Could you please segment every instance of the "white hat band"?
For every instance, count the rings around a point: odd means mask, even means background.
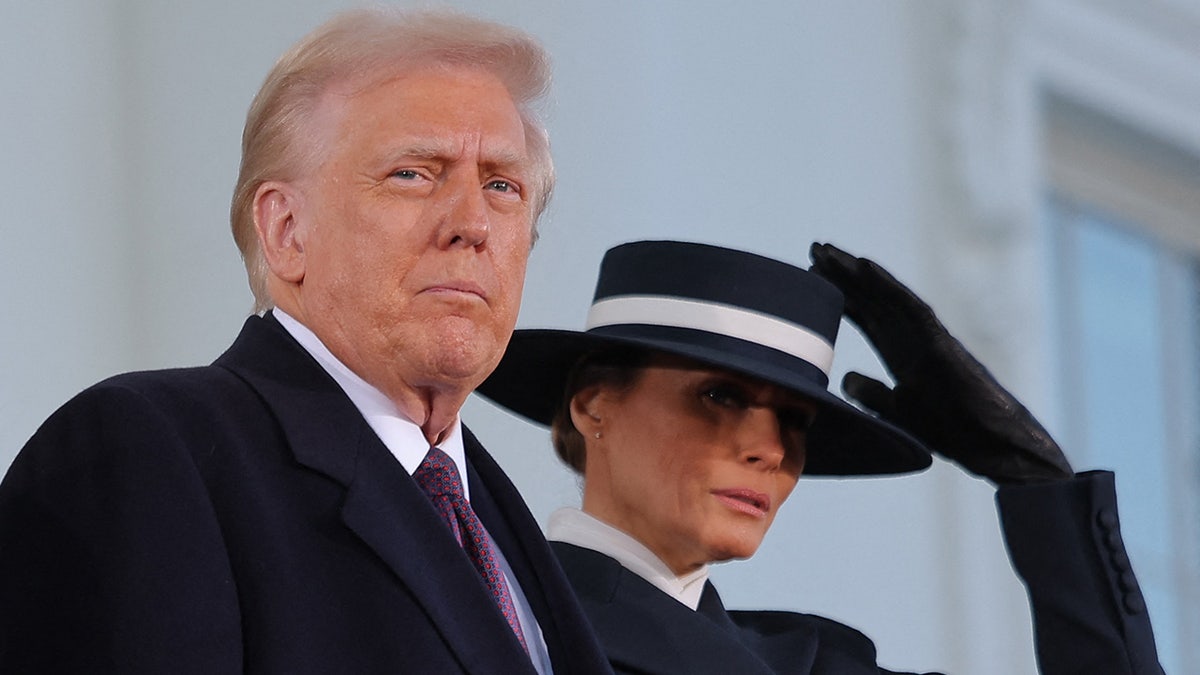
[[[586,329],[622,324],[645,324],[699,330],[740,339],[775,349],[807,361],[829,376],[834,354],[833,346],[818,334],[802,326],[771,316],[727,305],[663,296],[618,296],[597,301],[590,308],[587,319]]]

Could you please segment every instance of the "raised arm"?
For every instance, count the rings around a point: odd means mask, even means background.
[[[1161,674],[1149,618],[1120,535],[1113,478],[1110,472],[1090,472],[1076,476],[1062,451],[1034,416],[945,328],[928,305],[875,262],[853,256],[829,244],[814,244],[811,250],[812,269],[839,287],[845,296],[846,316],[863,331],[895,381],[894,387],[857,373],[848,373],[841,384],[847,396],[923,441],[929,448],[970,472],[999,486],[997,497],[1010,556],[1029,593],[1034,619],[1039,667],[1043,675],[1098,673]]]

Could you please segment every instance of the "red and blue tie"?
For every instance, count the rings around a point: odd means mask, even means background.
[[[458,470],[452,459],[437,447],[430,449],[413,477],[441,515],[479,573],[523,647],[528,649],[504,574],[499,564],[483,525],[465,498],[462,484]]]

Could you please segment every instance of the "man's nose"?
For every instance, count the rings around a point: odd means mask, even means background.
[[[781,427],[775,411],[769,408],[752,406],[748,408],[745,418],[740,426],[738,435],[741,459],[757,468],[767,471],[774,471],[780,468],[786,455],[786,449],[781,436]]]
[[[490,225],[490,215],[483,187],[473,178],[455,178],[443,185],[445,204],[441,219],[438,241],[440,248],[461,247],[480,247],[488,240]]]

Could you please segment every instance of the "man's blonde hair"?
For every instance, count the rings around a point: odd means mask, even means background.
[[[231,205],[231,228],[247,269],[257,312],[273,306],[267,288],[267,266],[254,225],[253,200],[258,188],[268,180],[294,180],[300,171],[314,164],[318,148],[306,143],[303,133],[321,96],[335,83],[354,79],[388,78],[407,65],[441,65],[478,67],[496,76],[505,85],[522,118],[534,176],[531,195],[533,236],[536,240],[536,223],[548,202],[555,180],[547,133],[536,106],[548,90],[550,79],[549,56],[533,38],[516,29],[452,12],[363,9],[339,14],[310,33],[280,57],[262,84],[249,109],[243,133],[241,166]]]

